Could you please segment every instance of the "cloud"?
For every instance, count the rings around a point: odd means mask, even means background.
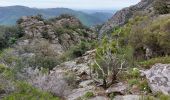
[[[77,9],[114,9],[112,8],[118,9],[129,6],[135,4],[141,0],[0,0],[0,6],[6,6],[17,5],[21,5],[30,7],[45,8],[46,8],[63,7]]]

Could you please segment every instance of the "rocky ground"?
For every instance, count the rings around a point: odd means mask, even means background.
[[[103,81],[97,80],[91,77],[94,73],[90,73],[90,65],[93,61],[94,53],[95,49],[87,53],[83,56],[74,60],[66,62],[58,66],[51,71],[48,75],[44,76],[40,76],[36,78],[34,76],[34,78],[30,83],[37,87],[51,92],[57,95],[59,94],[65,97],[66,100],[81,100],[86,94],[87,93],[91,93],[95,94],[87,99],[92,100],[111,100],[109,96],[109,94],[115,93],[113,100],[141,100],[141,98],[147,94],[140,94],[134,91],[133,93],[129,93],[128,91],[129,87],[129,84],[125,82],[119,82],[112,85],[108,88],[104,89],[99,85],[103,83],[101,82]],[[170,65],[168,64],[155,64],[151,69],[147,70],[141,70],[141,77],[145,77],[153,94],[159,92],[161,92],[167,95],[170,93],[170,78],[169,80],[170,74]],[[70,81],[75,81],[77,86],[74,88],[70,88],[68,85],[69,83],[62,82],[64,77],[69,73],[74,73],[76,78],[76,80],[72,80]],[[63,95],[61,92],[57,93],[59,89],[63,90]],[[146,100],[144,99],[142,99],[142,100]]]

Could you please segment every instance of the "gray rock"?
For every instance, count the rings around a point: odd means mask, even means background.
[[[114,93],[117,92],[115,93],[125,94],[126,91],[128,87],[128,85],[123,83],[116,83],[118,84],[114,84],[106,90],[106,93],[111,94],[109,93]]]
[[[109,98],[102,96],[96,96],[96,97],[89,99],[92,100],[109,100]]]
[[[83,81],[78,85],[81,87],[86,87],[94,82],[93,80],[85,80],[87,81]]]
[[[161,92],[167,95],[170,94],[170,64],[156,64],[154,65],[153,65],[151,69],[146,71],[144,71],[144,75],[145,74],[148,81],[148,83],[153,93],[160,92]]]
[[[117,96],[112,100],[140,100],[140,96],[136,95],[127,95],[123,96]]]
[[[88,92],[93,92],[95,88],[92,86],[87,86],[89,87],[75,89],[73,90],[72,91],[66,98],[66,100],[74,100],[78,99],[78,98],[83,96]]]

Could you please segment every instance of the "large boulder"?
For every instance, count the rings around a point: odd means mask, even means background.
[[[162,64],[158,63],[158,64],[153,65],[151,69],[146,71],[144,71],[144,75],[145,74],[148,81],[148,83],[153,93],[161,92],[167,95],[170,94],[170,64]]]

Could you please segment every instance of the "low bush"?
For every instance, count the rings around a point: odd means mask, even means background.
[[[78,98],[77,100],[88,100],[93,97],[95,96],[93,92],[86,92],[83,96]]]
[[[153,57],[169,55],[170,54],[169,50],[170,51],[169,39],[170,33],[169,35],[170,29],[170,21],[168,16],[166,17],[162,17],[156,18],[153,20],[148,19],[150,18],[144,17],[134,18],[134,19],[130,21],[122,28],[122,32],[125,34],[127,34],[125,38],[123,39],[127,41],[127,44],[131,45],[133,47],[134,51],[134,58],[137,60],[149,59]],[[138,20],[135,20],[136,19]]]
[[[89,98],[94,97],[94,93],[92,92],[86,92],[84,96],[85,98]]]
[[[148,69],[151,68],[154,64],[159,63],[165,64],[170,63],[170,57],[168,56],[166,57],[160,57],[152,58],[152,59],[140,62],[139,61],[139,65],[143,68],[144,68]]]
[[[95,48],[97,43],[95,42],[97,41],[93,41],[87,42],[81,41],[80,43],[75,46],[71,47],[68,51],[65,51],[67,52],[63,54],[60,58],[61,61],[64,62],[62,61],[67,61],[78,57],[82,56],[86,51],[91,50]]]
[[[110,40],[108,37],[106,37],[104,38],[98,47],[96,51],[96,54],[93,66],[92,67],[95,71],[97,73],[97,77],[102,79],[103,81],[103,87],[106,88],[110,85],[117,81],[119,75],[121,71],[125,68],[127,68],[131,66],[132,57],[132,53],[128,46],[122,46],[119,41],[119,36],[115,39]]]
[[[60,100],[60,98],[56,97],[55,97],[49,93],[45,92],[43,92],[40,90],[35,88],[28,84],[24,82],[17,82],[17,86],[15,87],[17,87],[17,91],[16,91],[13,93],[12,93],[1,100]]]
[[[69,86],[72,88],[76,88],[78,86],[77,83],[76,78],[76,74],[72,72],[67,72],[65,78],[64,76],[64,80],[68,83],[68,87]]]
[[[24,33],[23,32],[21,28],[17,26],[0,26],[0,50],[2,50],[4,48],[8,47],[16,42],[17,39],[23,36]]]

